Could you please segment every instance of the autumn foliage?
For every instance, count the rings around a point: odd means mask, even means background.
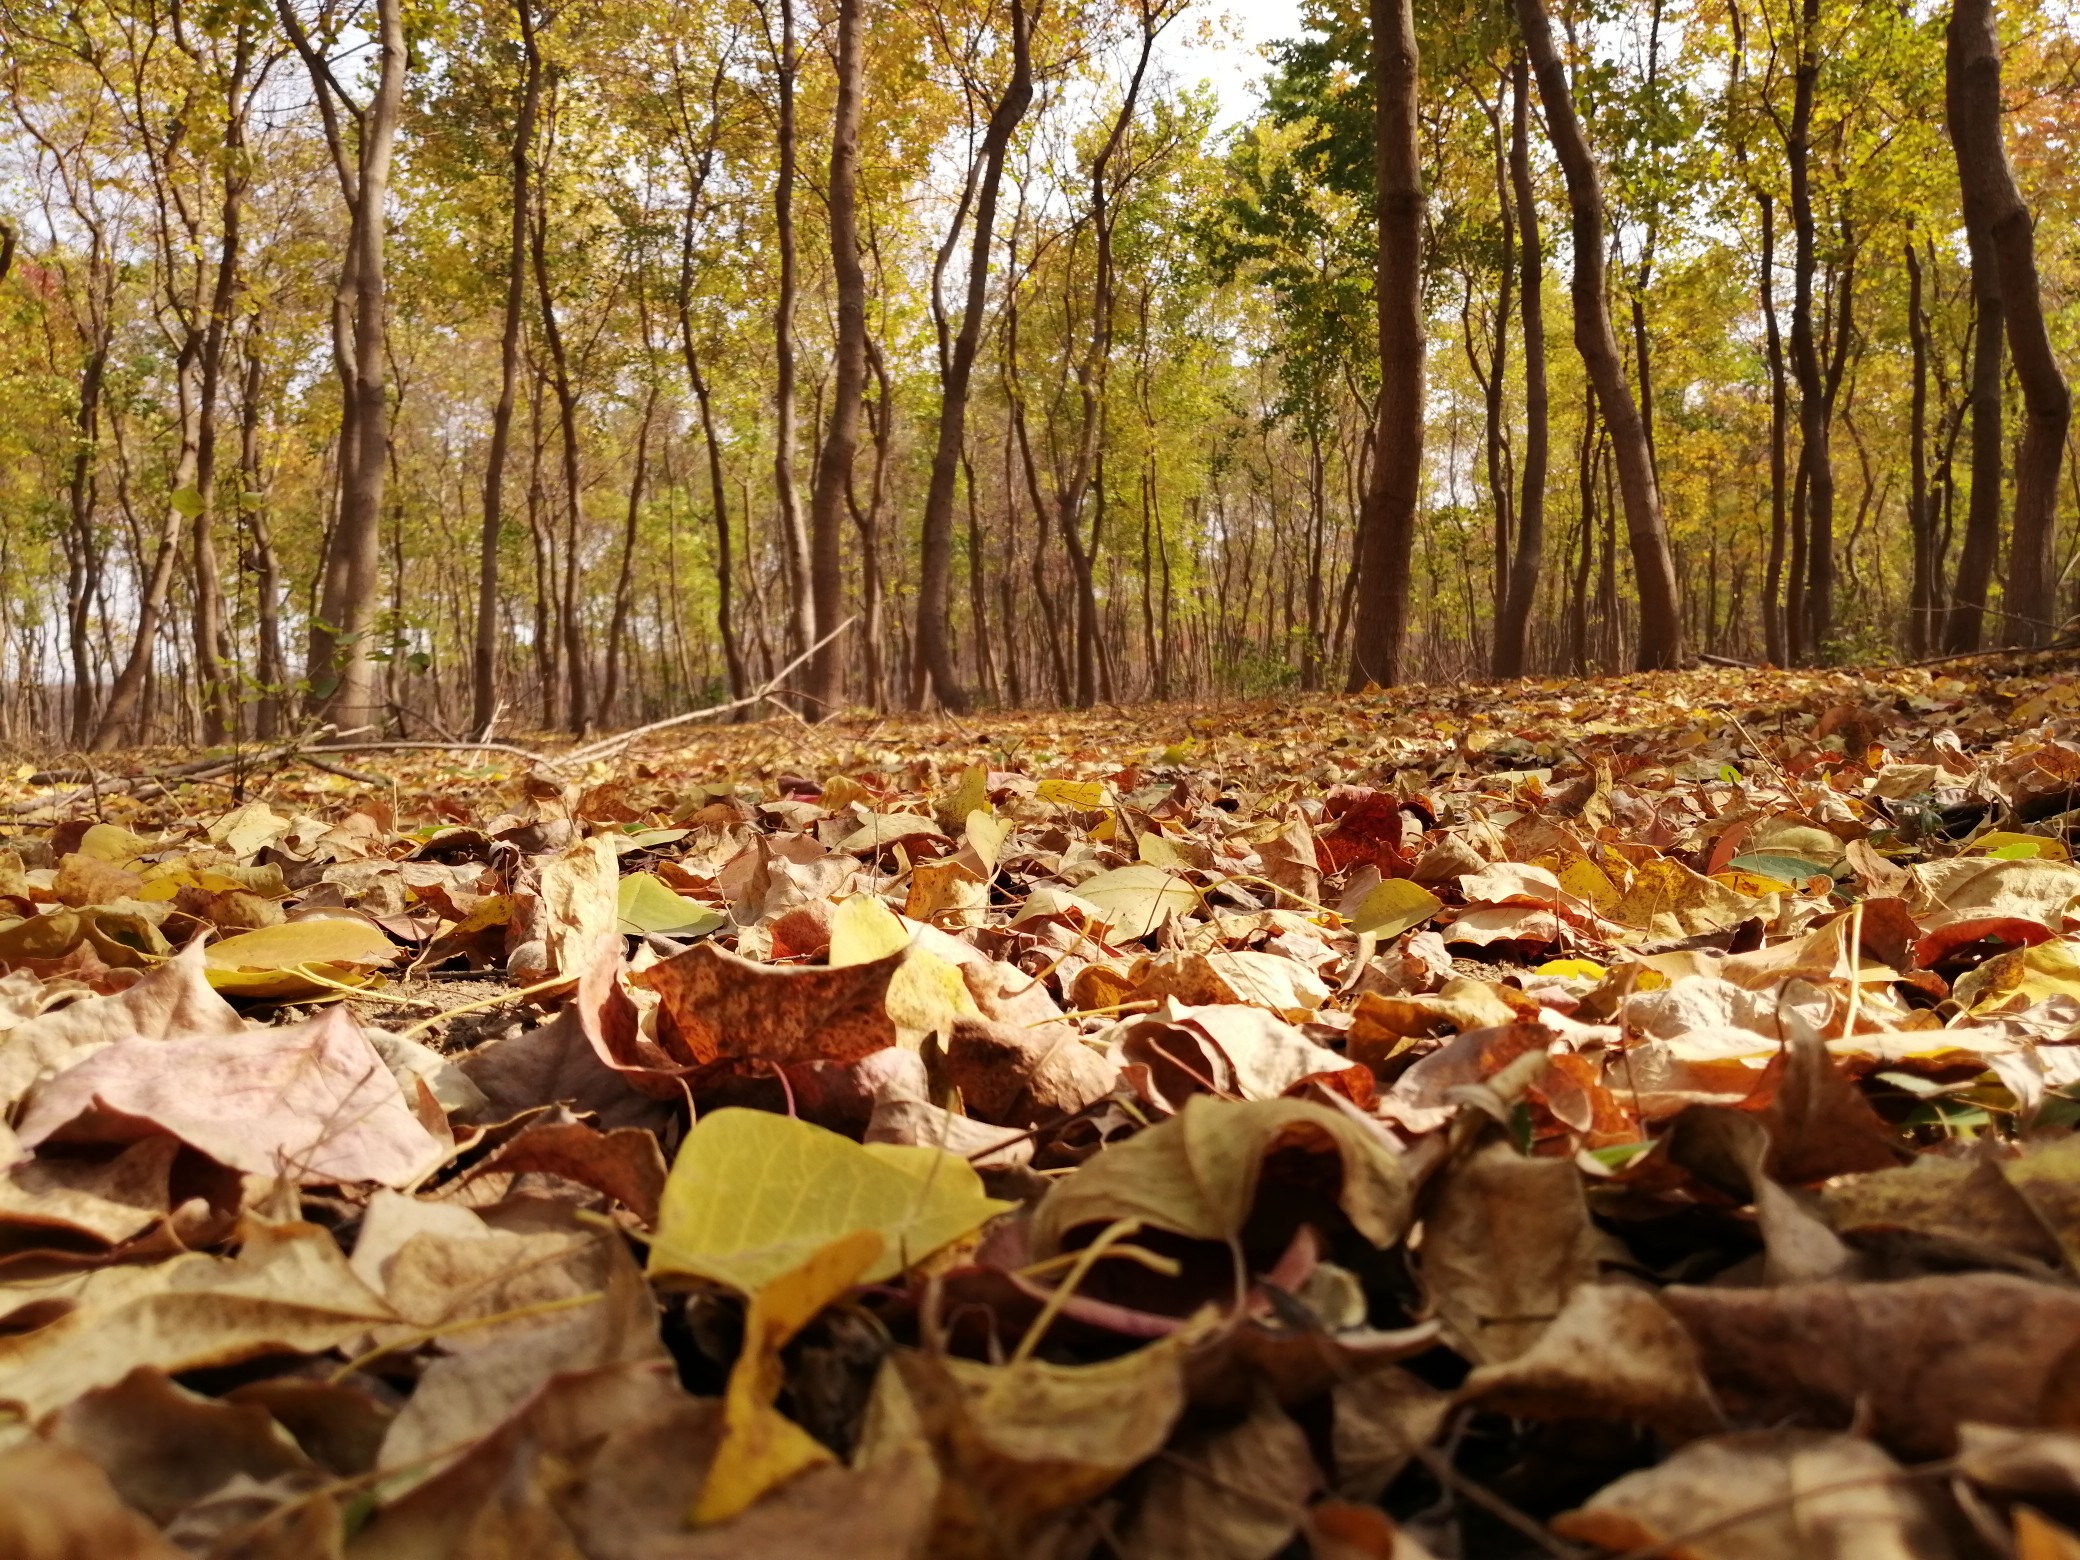
[[[198,782],[136,765],[77,784],[19,772],[0,805],[0,1556],[141,1557],[1236,1556],[2065,1556],[2080,1552],[2080,878],[2067,827],[2080,802],[2080,675],[2042,658],[1880,674],[1691,673],[1311,703],[684,730],[613,760],[459,750],[387,759],[381,788],[288,757]]]

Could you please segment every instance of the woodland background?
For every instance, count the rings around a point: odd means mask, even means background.
[[[1725,659],[1836,663],[2050,640],[2072,610],[2080,467],[2064,460],[2079,254],[2066,169],[2080,79],[2080,21],[2068,7],[1842,0],[1446,0],[1310,6],[1303,33],[1268,53],[1260,113],[1223,131],[1211,90],[1166,72],[1161,42],[1210,18],[1185,0],[429,0],[0,1],[0,740],[99,746],[281,734],[302,710],[411,735],[624,725],[745,694],[848,621],[798,678],[799,708],[1083,704]],[[1555,156],[1556,116],[1577,125],[1601,191]],[[1601,303],[1609,380],[1594,387],[1576,347]],[[1639,449],[1666,540],[1647,532],[1630,449]]]

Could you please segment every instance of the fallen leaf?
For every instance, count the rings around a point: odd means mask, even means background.
[[[890,982],[904,958],[900,951],[866,962],[833,968],[779,968],[754,963],[705,942],[635,975],[633,979],[662,998],[662,1014],[691,1060],[698,1064],[727,1060],[786,1065],[807,1060],[851,1061],[896,1042],[895,1026],[883,1004]]]
[[[1006,1206],[985,1196],[975,1172],[964,1160],[936,1149],[854,1143],[808,1123],[757,1111],[726,1109],[701,1117],[682,1144],[665,1187],[648,1269],[654,1274],[684,1274],[754,1294],[841,1238],[866,1229],[879,1232],[883,1247],[862,1273],[862,1283],[891,1277],[983,1224]]]
[[[394,962],[398,949],[383,932],[366,921],[351,917],[297,920],[225,938],[205,948],[204,961],[209,983],[218,991],[241,997],[280,999],[328,994],[337,986],[366,984],[372,973]]]

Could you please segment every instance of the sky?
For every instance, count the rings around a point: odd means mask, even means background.
[[[1220,100],[1220,129],[1249,119],[1260,99],[1259,85],[1267,64],[1259,52],[1261,45],[1300,34],[1300,0],[1201,0],[1174,26],[1162,49],[1169,67],[1181,82],[1212,82]]]

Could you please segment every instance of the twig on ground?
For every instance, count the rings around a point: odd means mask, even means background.
[[[818,651],[849,629],[857,620],[856,616],[847,619],[782,668],[751,694],[722,704],[665,718],[569,751],[562,756],[562,763],[581,764],[617,755],[638,739],[656,732],[766,701],[788,676],[805,663]]]

